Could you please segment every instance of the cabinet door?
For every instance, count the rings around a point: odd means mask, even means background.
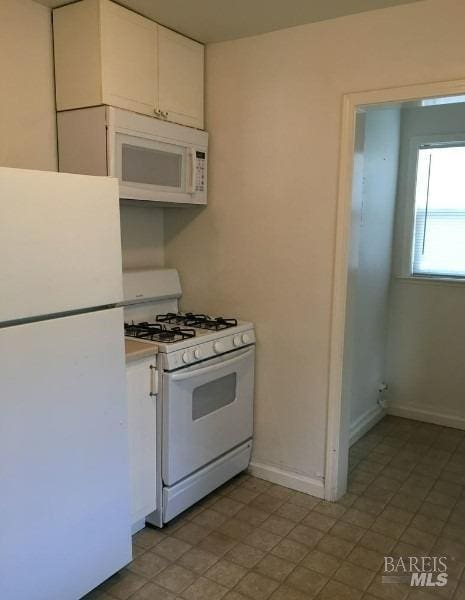
[[[158,105],[157,72],[157,27],[156,23],[107,0],[101,0],[101,35],[103,103],[154,116],[154,110]]]
[[[156,396],[150,396],[151,388],[151,367],[156,363],[154,358],[137,360],[128,364],[126,369],[128,398],[129,459],[131,483],[131,522],[134,524],[144,518],[156,509]]]
[[[100,44],[100,9],[99,0],[84,0],[70,5],[63,6],[53,11],[53,26],[54,48],[56,104],[59,111],[87,106],[94,106],[102,103],[101,90],[101,67]]]
[[[168,113],[167,120],[203,129],[204,59],[204,46],[159,25],[158,30],[159,89],[159,107],[161,111]]]

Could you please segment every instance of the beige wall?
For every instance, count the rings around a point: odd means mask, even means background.
[[[51,20],[50,9],[29,0],[0,0],[0,72],[1,76],[0,111],[0,165],[5,166],[46,170],[56,170],[56,137]]]
[[[449,284],[417,281],[395,280],[392,285],[390,309],[391,313],[388,344],[389,413],[458,428],[465,429],[464,387],[465,383],[464,361],[465,337],[465,321],[464,317],[465,295],[464,284],[458,283]]]
[[[150,268],[159,268],[164,266],[163,211],[165,209],[134,203],[122,201],[121,206],[121,226],[123,269]]]
[[[179,266],[185,293],[185,304],[197,309],[235,315],[256,321],[258,338],[255,461],[312,478],[321,478],[324,473],[332,281],[342,94],[346,92],[465,77],[465,45],[463,40],[464,0],[427,0],[410,5],[352,16],[235,41],[210,45],[207,49],[206,84],[207,127],[211,134],[209,208],[168,214],[165,223],[167,265]]]

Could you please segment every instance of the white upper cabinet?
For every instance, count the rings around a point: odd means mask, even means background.
[[[56,93],[57,111],[88,107],[105,104],[203,129],[204,77],[204,49],[203,45],[186,38],[108,0],[81,0],[75,3],[53,10]]]
[[[109,1],[100,1],[101,19],[101,37],[102,103],[152,115],[157,106],[158,94],[157,24]]]
[[[54,56],[55,64],[55,82],[57,110],[64,110],[78,107],[102,104],[101,50],[100,45],[100,2],[96,0],[85,0],[53,11]]]
[[[167,114],[168,120],[203,129],[204,64],[204,46],[164,27],[158,26],[158,34],[159,80],[159,106],[161,111]]]

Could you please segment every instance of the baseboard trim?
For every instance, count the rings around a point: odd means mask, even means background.
[[[249,465],[249,472],[255,477],[298,491],[320,498],[324,498],[324,481],[316,478],[312,478],[307,476],[290,471],[284,470],[274,466],[252,461]]]
[[[387,407],[387,414],[426,422],[458,429],[465,430],[465,418],[445,413],[424,409],[411,405],[402,405],[393,403],[389,403]]]
[[[375,407],[370,409],[360,416],[350,427],[350,436],[349,445],[351,446],[355,443],[366,433],[379,421],[385,416],[386,410],[377,404]]]

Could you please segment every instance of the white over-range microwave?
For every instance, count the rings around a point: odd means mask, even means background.
[[[120,198],[159,202],[166,204],[207,204],[207,179],[208,133],[124,110],[106,106],[58,112],[58,132],[59,170],[65,172],[114,176],[120,180]]]

